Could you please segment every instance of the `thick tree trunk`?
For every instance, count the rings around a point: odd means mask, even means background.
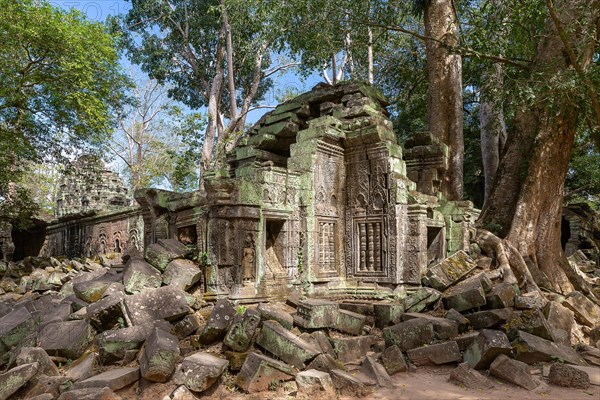
[[[463,129],[462,76],[462,60],[460,55],[451,53],[447,48],[458,45],[458,30],[456,17],[451,0],[431,0],[425,11],[425,35],[431,39],[426,40],[426,47],[429,89],[428,100],[428,121],[429,131],[449,146],[449,166],[442,185],[442,190],[448,200],[461,200],[463,195],[463,164],[464,152]]]

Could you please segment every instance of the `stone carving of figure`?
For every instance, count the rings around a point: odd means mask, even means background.
[[[254,269],[255,261],[255,248],[253,239],[251,234],[248,234],[244,244],[242,263],[242,273],[243,283],[252,282],[255,278],[255,267]]]

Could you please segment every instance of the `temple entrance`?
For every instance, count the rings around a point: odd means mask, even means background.
[[[267,220],[265,223],[264,239],[265,237],[265,250],[264,254],[265,264],[265,276],[272,279],[283,278],[287,276],[284,266],[284,247],[282,229],[285,223],[285,220]]]

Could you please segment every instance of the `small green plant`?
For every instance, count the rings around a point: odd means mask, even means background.
[[[278,380],[271,380],[268,384],[268,390],[271,391],[276,391],[279,387],[281,385],[282,381]]]
[[[499,224],[493,223],[488,223],[483,226],[484,229],[496,235],[499,235],[503,228],[503,226]]]
[[[245,314],[247,310],[247,306],[243,305],[238,305],[236,308],[236,315],[243,315]]]
[[[125,320],[124,321],[123,317],[118,317],[117,322],[117,323],[119,327],[120,328],[124,328],[126,327]]]

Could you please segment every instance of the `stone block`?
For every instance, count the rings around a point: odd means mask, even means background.
[[[224,353],[225,357],[229,363],[229,369],[233,371],[239,371],[242,367],[248,355],[248,352],[243,352],[225,351]]]
[[[372,382],[377,386],[382,387],[392,387],[393,385],[392,381],[384,366],[378,363],[374,357],[367,355],[364,359],[361,365],[360,371]]]
[[[167,286],[156,289],[149,289],[141,293],[125,297],[125,305],[129,318],[133,325],[139,325],[151,323],[157,320],[163,319],[170,321],[180,319],[191,312],[186,299],[186,293],[179,289]]]
[[[24,307],[20,306],[8,313],[0,319],[0,342],[9,349],[15,346],[22,342],[27,337],[33,335],[36,331],[36,325],[34,319],[28,310]]]
[[[144,350],[139,359],[140,371],[142,377],[147,380],[154,382],[166,382],[174,371],[178,357],[180,353],[179,344],[177,337],[159,328],[154,328],[153,332],[149,336],[144,346]]]
[[[446,314],[445,318],[454,321],[458,324],[458,331],[459,333],[463,333],[467,331],[470,327],[470,321],[464,316],[460,313],[454,309],[450,309]]]
[[[462,334],[454,338],[454,339],[457,343],[461,352],[464,352],[475,340],[478,337],[479,333],[478,331],[472,331],[474,332],[470,332],[463,334]]]
[[[312,369],[326,372],[330,372],[333,369],[344,369],[343,365],[335,359],[332,355],[328,354],[319,354],[307,367],[307,369]]]
[[[248,356],[236,378],[235,383],[240,389],[247,393],[253,393],[265,391],[269,390],[269,385],[273,382],[280,382],[293,380],[298,371],[292,367],[284,363],[257,353],[250,353]]]
[[[403,354],[397,345],[393,345],[385,349],[382,354],[382,362],[387,371],[389,375],[392,375],[399,372],[405,372],[408,370],[408,366],[406,362]]]
[[[69,379],[62,376],[48,376],[41,374],[36,375],[29,383],[26,388],[27,389],[25,396],[26,399],[34,399],[38,396],[45,394],[51,394],[51,399],[54,399],[60,396],[60,387],[69,381]]]
[[[136,258],[130,258],[124,267],[123,280],[124,288],[127,293],[133,294],[142,292],[149,288],[157,288],[161,286],[162,282],[161,272],[142,259]]]
[[[499,354],[490,366],[490,374],[528,390],[534,390],[538,385],[533,380],[529,372],[528,367],[526,364],[510,358],[504,354]]]
[[[86,352],[78,359],[69,366],[65,374],[68,379],[74,382],[86,379],[94,375],[97,365],[97,355],[93,352]]]
[[[523,331],[548,340],[554,341],[553,333],[542,312],[540,309],[530,309],[532,310],[515,311],[510,319],[506,322],[505,327],[508,337],[512,340],[517,336],[519,331]]]
[[[538,291],[534,292],[525,293],[515,297],[515,302],[514,306],[516,309],[520,309],[524,310],[529,309],[540,309],[545,306],[546,301],[541,295]]]
[[[373,307],[375,318],[375,326],[380,329],[382,329],[388,326],[396,324],[401,321],[401,317],[404,312],[404,304],[396,303],[374,303]]]
[[[212,386],[223,373],[227,369],[228,361],[217,357],[208,353],[198,352],[186,357],[178,368],[174,376],[173,380],[176,384],[183,385],[193,392],[203,392]]]
[[[105,331],[97,336],[100,363],[104,365],[110,364],[123,359],[128,351],[140,349],[143,344],[153,331],[155,327],[153,323],[143,324],[120,329]],[[169,324],[163,321],[159,326],[163,329],[169,329]]]
[[[97,301],[102,298],[104,293],[110,285],[113,282],[103,277],[97,279],[76,283],[73,284],[73,290],[75,295],[80,299],[88,303],[92,303]]]
[[[168,264],[162,277],[163,283],[166,285],[171,285],[183,290],[187,290],[201,280],[202,272],[196,264],[190,260],[182,259],[175,259]]]
[[[334,386],[342,395],[362,397],[366,395],[369,391],[363,382],[350,373],[342,370],[332,370],[330,374]]]
[[[307,299],[298,302],[297,311],[293,321],[298,325],[306,329],[310,329],[325,328],[333,326],[336,322],[338,310],[338,304],[334,302],[318,299]]]
[[[322,371],[314,369],[308,369],[308,370],[299,372],[296,376],[295,379],[299,389],[302,390],[313,390],[315,389],[327,392],[333,393],[334,391],[333,383],[329,374],[329,373]]]
[[[339,308],[357,313],[366,316],[374,316],[374,304],[370,302],[366,302],[358,300],[347,300],[339,303]]]
[[[288,329],[292,329],[293,325],[293,319],[292,315],[276,306],[272,305],[268,303],[260,303],[257,308],[260,314],[262,320],[274,320],[280,323],[284,328]]]
[[[447,309],[453,308],[460,312],[480,307],[486,304],[485,292],[479,279],[468,278],[470,279],[461,282],[445,291],[443,295],[443,301]]]
[[[433,326],[435,337],[436,339],[443,340],[452,339],[458,335],[458,324],[456,321],[446,318],[435,317],[427,314],[415,313],[405,313],[402,317],[402,321],[406,321],[417,318],[421,318],[425,319],[430,322]]]
[[[472,368],[466,363],[462,363],[452,370],[449,377],[449,381],[465,388],[476,390],[488,390],[493,388],[494,384],[484,375]]]
[[[210,344],[223,339],[227,333],[231,325],[236,314],[236,311],[232,303],[227,299],[219,299],[216,303],[200,335],[199,341],[204,344]]]
[[[440,343],[414,349],[408,350],[407,354],[412,363],[418,366],[429,365],[440,365],[460,361],[462,358],[457,342],[453,341]]]
[[[366,336],[339,338],[332,339],[332,345],[339,361],[343,363],[351,362],[362,359],[368,353],[375,342],[375,337],[368,335]]]
[[[183,258],[191,252],[187,247],[180,242],[174,239],[160,239],[157,243],[151,244],[145,248],[145,259],[153,266],[160,271],[163,272],[171,261],[178,258]]]
[[[425,345],[430,343],[434,340],[435,336],[433,325],[431,321],[425,318],[415,318],[383,329],[383,335],[386,347],[397,345],[401,351],[405,351]]]
[[[463,357],[465,362],[475,369],[485,369],[495,360],[498,355],[503,354],[511,354],[512,348],[508,338],[503,331],[483,329],[479,334],[471,345],[467,349],[464,353]]]
[[[61,374],[58,369],[47,354],[44,349],[37,347],[22,347],[19,352],[16,359],[16,364],[19,365],[38,363],[38,373],[49,376],[57,376]]]
[[[300,338],[284,328],[277,321],[265,321],[256,342],[260,346],[285,362],[295,367],[304,369],[308,363],[320,353],[320,350]]]
[[[326,333],[320,330],[318,330],[311,333],[310,335],[316,347],[320,349],[322,353],[325,353],[334,356],[335,354],[333,347]]]
[[[512,316],[514,310],[506,308],[507,309],[503,309],[485,310],[464,315],[470,322],[473,329],[490,329],[502,327]]]
[[[551,330],[555,342],[563,345],[570,346],[571,344],[571,332],[574,321],[574,312],[559,303],[554,301],[550,301],[544,306],[543,311],[544,315]]]
[[[243,315],[237,314],[234,319],[224,339],[223,343],[235,352],[246,352],[251,346],[261,321],[260,314],[257,310],[247,309]]]
[[[201,323],[199,315],[195,314],[188,314],[181,320],[174,324],[173,328],[173,332],[179,339],[183,339],[195,333],[200,327]]]
[[[571,387],[581,389],[587,389],[590,385],[590,376],[585,372],[568,365],[559,363],[553,363],[550,367],[548,378],[550,384],[565,387]]]
[[[584,295],[577,291],[572,291],[561,304],[574,312],[576,320],[581,324],[594,328],[593,327],[600,325],[600,307],[595,304]]]
[[[114,393],[112,390],[107,387],[101,388],[93,388],[72,390],[62,393],[58,400],[122,400],[122,398]]]
[[[341,309],[338,310],[336,320],[333,328],[347,334],[356,335],[360,335],[362,331],[365,324],[366,317],[363,315],[355,313],[351,311]]]
[[[467,275],[471,271],[476,268],[477,264],[470,258],[468,254],[461,250],[449,257],[430,267],[425,275],[424,284],[430,286],[439,291],[443,291]]]
[[[137,381],[140,376],[139,369],[136,367],[129,367],[127,368],[121,368],[113,369],[75,383],[74,388],[77,389],[82,389],[95,388],[99,389],[107,387],[112,391],[116,391],[125,387]]]
[[[75,360],[81,356],[94,339],[95,333],[88,320],[77,320],[75,321],[70,321],[51,323],[42,328],[38,336],[38,345],[51,355],[57,355]]]
[[[486,302],[488,307],[494,309],[498,309],[509,308],[513,307],[515,303],[515,299],[517,292],[514,285],[509,283],[504,282],[497,285],[487,294],[486,298]]]
[[[23,386],[27,383],[38,373],[39,367],[38,363],[32,363],[30,364],[23,364],[11,369],[8,371],[0,375],[0,400],[6,400],[8,399]]]
[[[404,307],[405,311],[410,312],[419,312],[423,310],[428,306],[438,301],[442,297],[442,293],[432,288],[426,287],[422,287],[412,294],[405,299]]]
[[[124,324],[126,319],[125,317],[124,296],[123,294],[108,296],[90,305],[86,308],[88,318],[97,330],[101,332],[112,329],[117,325]]]
[[[566,363],[580,365],[586,365],[585,361],[579,354],[569,347],[555,343],[550,341],[519,330],[517,337],[512,343],[514,349],[516,353],[517,360],[530,364],[534,364],[540,362],[550,362],[559,359]]]

